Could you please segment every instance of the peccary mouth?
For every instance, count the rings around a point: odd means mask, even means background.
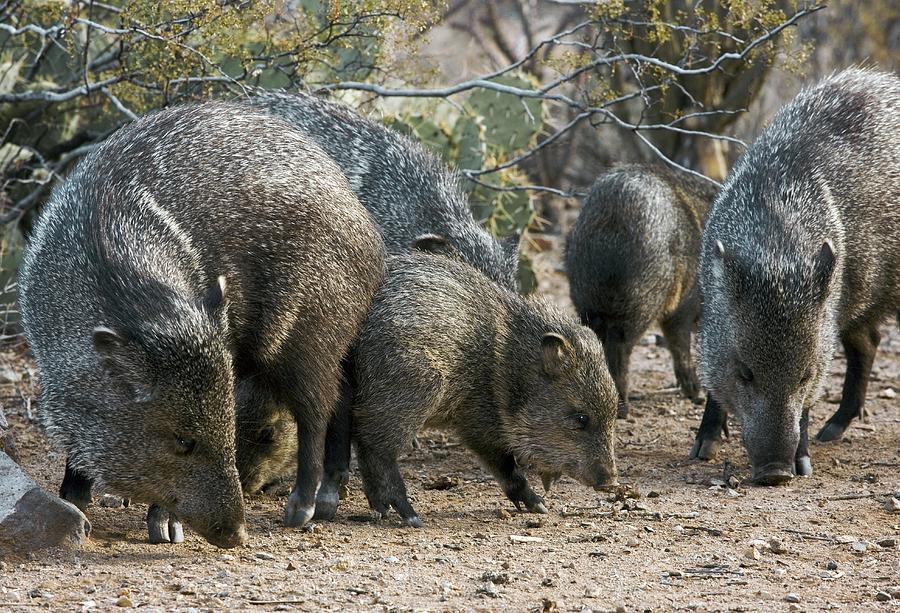
[[[787,465],[779,463],[771,463],[765,465],[758,469],[754,468],[753,480],[755,484],[763,486],[772,486],[784,484],[793,479],[794,475],[793,470]]]

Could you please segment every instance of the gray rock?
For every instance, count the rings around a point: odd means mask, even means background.
[[[0,451],[0,557],[9,554],[22,554],[53,547],[79,547],[92,528],[86,517],[73,505],[45,492],[32,480],[4,453]]]

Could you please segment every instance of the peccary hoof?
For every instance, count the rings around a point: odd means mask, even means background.
[[[695,440],[694,444],[689,455],[689,459],[697,459],[710,461],[715,460],[721,447],[721,440],[715,439],[702,439],[698,436]]]
[[[827,422],[824,427],[820,430],[816,436],[816,439],[821,442],[829,442],[839,440],[843,435],[847,427],[834,422]]]
[[[330,521],[335,517],[340,498],[338,485],[333,482],[328,480],[323,480],[322,484],[317,494],[314,519]]]
[[[153,544],[170,543],[179,543],[183,542],[184,538],[183,526],[176,516],[158,505],[152,504],[148,510],[147,518],[149,542]]]
[[[784,484],[793,479],[794,475],[791,471],[781,467],[767,467],[754,474],[753,480],[757,485],[766,486],[772,486]]]
[[[797,476],[811,476],[813,471],[812,470],[811,460],[809,456],[802,456],[795,459],[795,470]]]
[[[290,494],[287,502],[285,510],[284,522],[287,527],[301,527],[308,523],[315,515],[316,506],[304,504],[300,499],[300,495],[295,491]]]

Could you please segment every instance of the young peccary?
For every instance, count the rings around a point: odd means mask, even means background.
[[[351,354],[353,432],[365,493],[374,512],[384,515],[392,505],[410,526],[422,525],[408,500],[396,458],[423,425],[451,427],[499,480],[509,499],[533,512],[546,512],[542,499],[532,491],[519,465],[533,465],[547,481],[564,472],[593,488],[616,484],[613,431],[618,398],[595,335],[540,300],[527,300],[496,285],[469,265],[441,256],[421,253],[390,258],[384,284],[377,293]]]
[[[879,339],[878,324],[900,309],[900,228],[897,224],[897,207],[900,202],[900,80],[896,76],[851,68],[805,90],[778,112],[768,127],[738,161],[711,209],[704,234],[699,275],[704,302],[699,340],[701,378],[710,395],[691,456],[707,459],[715,456],[728,410],[734,410],[742,417],[742,435],[758,484],[777,484],[812,472],[807,442],[808,413],[820,394],[838,338],[848,357],[841,405],[817,436],[823,441],[839,438],[854,417],[861,416],[868,378]]]
[[[298,475],[284,515],[287,525],[301,525],[311,518],[321,473],[325,429],[339,393],[340,363],[383,275],[383,243],[374,224],[329,156],[295,129],[245,105],[211,104],[170,109],[141,119],[115,133],[83,161],[54,192],[37,225],[21,266],[19,298],[26,332],[41,372],[41,411],[48,430],[69,453],[61,495],[85,507],[93,480],[137,501],[151,502],[151,540],[170,540],[177,515],[217,546],[234,546],[244,539],[244,512],[235,461],[234,381],[250,377],[291,410],[299,426]]]
[[[404,254],[421,242],[430,249],[453,252],[504,287],[514,289],[518,288],[518,237],[514,235],[500,243],[476,222],[456,178],[438,158],[419,144],[379,123],[364,118],[347,108],[312,95],[269,92],[251,98],[251,102],[297,127],[320,145],[339,165],[357,196],[379,225],[389,253]]]
[[[622,401],[620,417],[627,416],[629,360],[634,347],[652,323],[659,322],[673,359],[676,380],[685,396],[697,400],[700,390],[691,355],[691,333],[699,316],[700,304],[695,278],[703,221],[717,189],[715,185],[698,177],[651,165],[635,165],[613,169],[596,180],[567,239],[565,261],[572,300],[583,323],[593,329],[603,344],[611,373]]]

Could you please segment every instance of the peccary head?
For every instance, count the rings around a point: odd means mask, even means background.
[[[753,467],[754,481],[763,484],[775,484],[790,480],[795,473],[795,458],[800,440],[803,414],[817,398],[833,352],[835,340],[834,301],[830,291],[836,265],[835,248],[829,240],[812,241],[807,237],[798,241],[782,236],[780,245],[760,243],[760,251],[751,251],[717,241],[712,241],[709,262],[711,277],[705,292],[704,318],[710,316],[701,326],[701,349],[706,367],[707,383],[719,401],[732,408],[741,416],[743,441]]]
[[[105,385],[116,406],[92,424],[101,431],[90,441],[93,466],[101,467],[101,480],[112,488],[139,501],[155,503],[173,513],[218,547],[234,547],[246,538],[243,501],[235,461],[235,413],[231,356],[227,344],[223,278],[197,303],[186,300],[155,318],[128,324],[99,325],[93,331],[93,345],[106,380]]]
[[[283,409],[250,382],[239,382],[236,386],[235,398],[237,419],[236,452],[236,463],[244,494],[256,493],[272,483],[293,475],[296,471],[297,437],[296,421],[287,409]]]
[[[533,364],[522,363],[524,355],[511,356],[511,364],[520,371],[517,384],[522,395],[518,401],[512,400],[510,413],[503,416],[506,434],[519,461],[534,467],[542,475],[545,486],[561,474],[566,474],[591,487],[598,489],[616,485],[617,477],[614,450],[614,429],[619,398],[613,382],[608,372],[600,345],[595,335],[586,327],[571,325],[557,331],[547,331],[536,338],[536,351],[527,353],[533,357]]]

